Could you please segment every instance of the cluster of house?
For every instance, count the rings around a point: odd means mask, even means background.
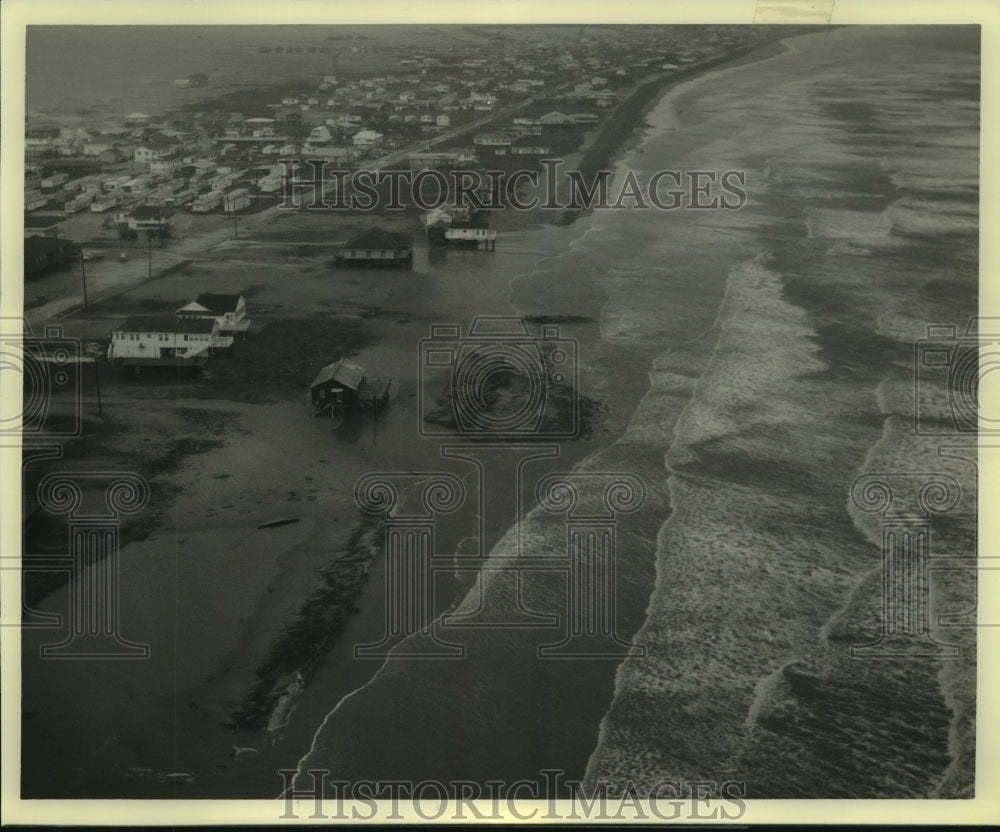
[[[135,148],[131,172],[115,174],[98,172],[74,175],[75,167],[70,166],[70,172],[44,173],[60,166],[58,162],[38,163],[26,172],[24,205],[27,212],[51,207],[71,214],[85,209],[97,213],[115,210],[120,214],[136,211],[135,205],[168,209],[187,207],[195,213],[219,209],[233,214],[252,206],[253,196],[273,194],[281,190],[284,170],[280,164],[266,162],[249,167],[226,161],[217,150],[208,150],[199,155],[187,152],[193,148],[173,139],[163,139],[161,131]],[[115,217],[119,224],[125,221],[120,215]],[[165,227],[166,221],[160,221],[156,227]],[[129,228],[136,226],[130,219]]]
[[[513,118],[511,126],[503,129],[480,133],[474,136],[473,143],[479,148],[498,156],[507,155],[544,155],[551,152],[549,147],[538,143],[535,138],[543,135],[543,130],[548,128],[581,125],[593,126],[599,123],[601,117],[593,113],[580,113],[566,114],[559,111],[551,111],[537,117],[523,116]]]
[[[250,326],[250,321],[246,316],[246,300],[241,294],[203,293],[195,300],[178,309],[173,315],[139,316],[129,318],[112,332],[108,352],[108,359],[114,364],[134,366],[174,366],[178,365],[201,366],[216,352],[230,348],[236,338],[245,335]]]
[[[243,210],[283,188],[283,170],[276,161],[287,158],[320,159],[342,167],[395,150],[397,142],[413,139],[413,131],[438,132],[529,95],[535,104],[554,99],[566,104],[565,111],[549,111],[476,136],[473,148],[487,155],[543,155],[551,151],[539,138],[551,127],[597,123],[601,117],[586,108],[608,108],[618,100],[614,87],[627,86],[650,69],[676,69],[766,36],[747,27],[701,27],[693,34],[662,27],[630,27],[628,31],[610,27],[596,37],[580,32],[554,50],[548,38],[500,37],[465,54],[448,43],[400,59],[399,71],[370,77],[325,75],[305,92],[277,97],[254,114],[187,111],[166,120],[138,111],[97,128],[29,122],[25,140],[25,210],[120,211],[142,204],[171,208],[186,206],[195,212]],[[409,154],[411,168],[452,166],[473,161],[471,150],[460,150],[451,158],[429,153]],[[202,86],[208,79],[197,75],[178,80],[185,86]]]

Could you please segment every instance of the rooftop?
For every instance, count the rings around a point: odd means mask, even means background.
[[[341,359],[322,368],[310,386],[312,388],[331,381],[353,390],[357,390],[363,381],[365,376],[364,368],[345,359]]]
[[[349,239],[345,244],[344,248],[357,249],[390,250],[410,247],[411,239],[408,235],[387,231],[377,227],[373,227],[356,237]]]
[[[182,318],[166,315],[158,316],[140,316],[128,318],[118,329],[128,332],[173,333],[188,333],[211,334],[217,324],[213,319],[191,318]]]

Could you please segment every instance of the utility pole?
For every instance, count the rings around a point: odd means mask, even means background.
[[[151,268],[151,261],[152,243],[153,235],[151,230],[147,230],[148,252],[148,279],[152,280],[151,279],[152,275]]]
[[[88,304],[85,268],[85,262],[84,253],[81,248],[79,251],[81,266],[84,299],[83,308],[87,309]]]

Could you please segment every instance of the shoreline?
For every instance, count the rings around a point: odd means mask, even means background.
[[[629,157],[634,150],[639,132],[648,128],[645,119],[646,114],[656,107],[666,94],[670,93],[676,85],[672,83],[652,90],[641,107],[641,118],[629,125],[619,129],[621,143],[608,154],[614,155],[620,162]],[[600,341],[599,320],[608,298],[595,284],[592,290],[583,293],[588,299],[581,308],[577,308],[578,300],[570,304],[573,314],[568,317],[578,322],[573,331],[579,336],[585,331],[594,332],[590,339],[595,343]],[[324,758],[319,742],[342,708],[358,705],[350,701],[351,695],[362,688],[357,688],[338,701],[332,710],[325,714],[314,735],[309,751],[299,762],[299,771],[322,762]],[[519,313],[529,318],[536,317],[534,307],[525,307],[520,302],[525,292],[519,289],[521,297],[513,289],[513,283],[521,284],[526,280],[530,280],[530,273],[516,277],[512,284],[512,296]],[[644,387],[635,391],[635,398],[626,409],[630,411],[622,423],[615,426],[616,436],[624,428],[645,396],[650,390],[647,379]],[[581,457],[576,465],[586,464],[587,460],[607,454],[624,436],[619,434],[619,438]],[[585,743],[587,749],[578,763],[578,774],[582,776],[587,769],[589,753],[596,747],[596,735],[593,743]],[[712,67],[706,71],[705,76],[718,69],[730,68],[732,60],[747,60],[747,55],[725,61],[724,66]],[[779,44],[775,48],[760,55],[760,59],[783,53],[787,50]],[[377,680],[379,671],[391,671],[387,664],[382,666],[362,687],[367,687]],[[358,719],[358,711],[353,711],[345,719],[352,721]],[[685,80],[702,77],[702,73],[692,72]],[[544,233],[544,226],[536,226],[530,233]],[[650,495],[650,509],[658,504],[654,495]],[[616,673],[615,667],[608,667],[608,674],[613,678]],[[669,515],[669,502],[660,507]],[[563,304],[568,303],[570,296],[563,294]],[[594,724],[595,736],[600,726]],[[537,298],[536,294],[529,291],[531,298]],[[599,148],[600,152],[606,152],[608,148]],[[604,705],[596,710],[603,712]],[[559,227],[559,222],[551,224]]]

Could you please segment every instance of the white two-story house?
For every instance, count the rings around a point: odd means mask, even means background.
[[[132,317],[112,333],[108,353],[109,360],[115,363],[131,365],[162,365],[185,364],[196,366],[204,363],[216,348],[230,346],[232,339],[221,339],[218,334],[218,323],[214,319],[184,318],[165,315]]]

